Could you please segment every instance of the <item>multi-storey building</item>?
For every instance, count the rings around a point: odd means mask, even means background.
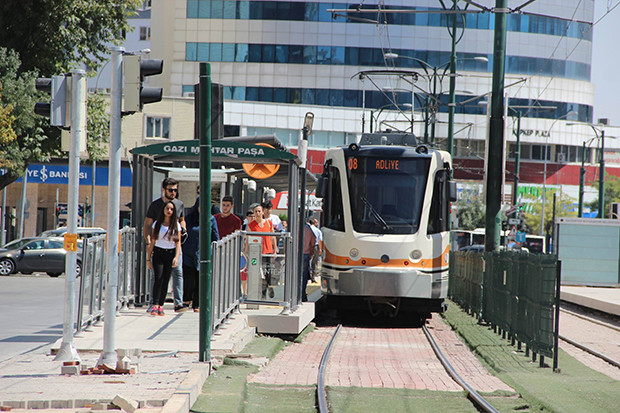
[[[413,94],[414,132],[444,146],[447,136],[449,75],[446,71],[451,52],[450,19],[437,0],[392,0],[359,2],[301,1],[170,0],[152,2],[152,56],[165,59],[164,75],[160,77],[166,96],[190,96],[198,79],[199,62],[210,62],[213,81],[224,85],[225,107],[224,122],[230,130],[241,135],[275,133],[286,145],[297,146],[305,111],[315,112],[315,122],[309,146],[318,149],[352,142],[371,127],[410,127]],[[509,107],[506,122],[507,182],[512,180],[517,112],[521,112],[521,184],[563,185],[576,199],[582,144],[595,136],[590,126],[571,125],[576,122],[593,123],[593,85],[590,80],[591,67],[593,2],[542,0],[529,5],[520,13],[509,14],[506,51],[506,96]],[[467,13],[458,14],[454,151],[457,178],[481,180],[484,172],[485,143],[488,133],[486,96],[491,90],[494,21],[493,0],[476,2],[488,9],[484,12],[470,5]],[[416,70],[421,75],[414,88],[402,81],[380,80],[374,89],[368,76],[362,83],[356,75],[364,69],[396,69]],[[608,173],[618,175],[619,141],[609,139],[605,141]],[[595,164],[587,167],[586,184],[596,180],[597,168]],[[597,161],[598,151],[586,150],[586,164]],[[311,164],[318,172],[322,158],[315,154]],[[594,139],[589,145],[595,149],[601,140]],[[523,2],[509,1],[509,7],[516,7]],[[395,101],[403,112],[395,111]]]

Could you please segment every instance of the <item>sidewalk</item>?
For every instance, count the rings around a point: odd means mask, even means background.
[[[115,349],[138,349],[142,356],[131,359],[138,365],[135,374],[77,375],[61,375],[62,362],[55,361],[49,347],[22,355],[0,363],[0,406],[9,406],[16,412],[33,409],[69,409],[86,412],[98,407],[97,403],[107,404],[117,396],[121,396],[130,402],[137,402],[140,407],[139,411],[164,412],[187,412],[199,394],[203,384],[209,374],[210,363],[198,362],[199,336],[199,313],[189,312],[174,314],[171,304],[165,304],[166,315],[162,317],[148,315],[143,307],[120,311],[116,319]],[[222,357],[226,354],[239,352],[254,336],[254,328],[248,327],[247,315],[237,314],[211,339],[211,358]],[[89,368],[95,366],[103,346],[103,322],[74,338],[74,344],[83,365]],[[51,346],[52,353],[60,347],[61,340]]]

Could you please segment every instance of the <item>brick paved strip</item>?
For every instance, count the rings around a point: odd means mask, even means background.
[[[303,343],[294,343],[290,345],[283,350],[272,360],[256,374],[248,378],[248,381],[254,383],[288,385],[312,385],[317,383],[318,367],[323,353],[336,328],[330,327],[328,328],[317,328],[305,337]]]
[[[428,322],[427,327],[435,339],[442,352],[457,372],[471,387],[480,392],[491,392],[498,390],[515,391],[497,378],[489,373],[468,348],[443,320],[439,315],[433,313],[433,317]]]
[[[446,391],[462,391],[461,387],[451,379],[435,355],[422,330],[418,328],[370,328],[346,327],[341,330],[333,347],[326,373],[326,384],[330,386],[422,389]],[[266,366],[249,378],[249,382],[264,384],[287,385],[313,385],[317,383],[318,368],[323,352],[336,328],[333,327],[316,329],[305,337],[303,343],[293,343],[283,350]],[[489,392],[496,390],[513,390],[500,380],[489,374],[468,349],[438,316],[429,321],[429,327],[432,331],[439,345],[461,376],[478,391]]]

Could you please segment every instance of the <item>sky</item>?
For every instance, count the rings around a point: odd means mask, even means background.
[[[620,6],[616,6],[603,20],[595,25],[594,29],[592,66],[591,79],[595,86],[594,123],[600,118],[610,118],[610,125],[620,126],[620,48],[617,44],[620,40]],[[595,23],[607,10],[619,4],[620,0],[595,0]]]

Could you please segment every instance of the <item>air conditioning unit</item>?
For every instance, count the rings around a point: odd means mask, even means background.
[[[566,163],[567,161],[567,159],[566,154],[562,153],[557,153],[556,155],[558,164],[559,163]]]

